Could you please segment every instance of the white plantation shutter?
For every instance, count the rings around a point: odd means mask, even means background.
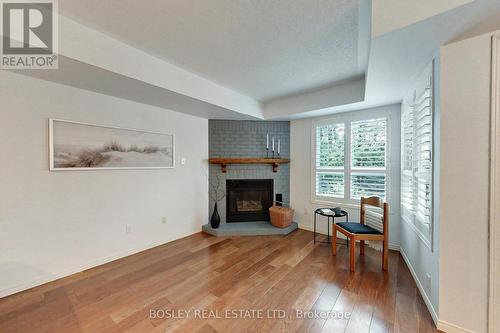
[[[335,172],[317,172],[316,191],[318,195],[337,197],[344,198],[344,174]]]
[[[418,82],[417,88],[414,92],[412,97],[403,103],[401,122],[401,143],[402,159],[401,182],[402,214],[404,218],[412,223],[426,240],[430,242],[432,227],[433,159],[433,79],[431,66],[424,73]]]
[[[413,105],[405,105],[404,103],[402,112],[401,131],[401,155],[402,159],[401,166],[401,198],[402,212],[407,218],[411,218],[413,214],[413,153],[414,128],[413,117]]]
[[[382,209],[378,207],[369,206],[365,206],[365,224],[381,232],[383,232],[383,209]]]
[[[385,200],[386,184],[386,179],[385,174],[365,173],[353,173],[351,176],[351,198],[358,199],[362,197],[378,196]]]
[[[415,117],[414,122],[415,126],[414,135],[415,138],[414,143],[415,147],[414,154],[415,165],[414,163],[415,183],[413,185],[416,207],[416,217],[418,222],[429,225],[431,220],[432,200],[432,132],[431,78],[428,78],[427,84],[421,93],[417,97],[414,106]]]

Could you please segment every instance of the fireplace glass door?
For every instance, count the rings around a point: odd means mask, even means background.
[[[226,205],[226,222],[233,222],[269,221],[269,209],[273,203],[273,179],[262,179],[260,180],[226,180],[226,188],[227,200]]]

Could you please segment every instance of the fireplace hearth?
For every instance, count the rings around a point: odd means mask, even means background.
[[[269,209],[273,204],[273,179],[246,179],[242,180],[226,180],[226,223],[237,222],[269,221]]]

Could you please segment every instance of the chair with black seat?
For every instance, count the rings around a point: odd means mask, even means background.
[[[346,222],[336,223],[334,226],[332,241],[332,247],[333,255],[336,255],[337,251],[337,243],[336,236],[338,231],[344,235],[349,239],[350,265],[350,271],[355,272],[355,251],[356,241],[360,240],[360,255],[364,255],[364,251],[365,241],[383,241],[382,262],[382,266],[383,270],[387,270],[388,262],[388,232],[389,208],[388,203],[384,202],[378,197],[370,197],[366,198],[362,197],[360,206],[360,222]],[[377,228],[366,225],[367,206],[372,206],[383,210],[380,230],[377,230]]]

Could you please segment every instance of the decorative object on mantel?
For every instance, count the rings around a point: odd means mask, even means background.
[[[272,140],[272,157],[274,160],[275,148],[275,139],[273,135]]]
[[[267,133],[266,138],[266,158],[269,158],[269,133]]]
[[[273,168],[273,172],[277,172],[278,166],[280,164],[288,164],[290,161],[290,159],[282,158],[209,158],[209,162],[213,164],[220,164],[222,173],[227,173],[227,164],[272,164]]]
[[[220,223],[220,216],[218,212],[218,202],[224,198],[225,197],[225,193],[220,191],[220,180],[218,175],[216,175],[216,184],[214,185],[213,183],[209,183],[210,189],[209,193],[211,200],[215,202],[214,207],[213,213],[210,220],[210,224],[212,228],[216,229],[219,227]]]
[[[277,157],[275,157],[275,138],[276,137],[272,136],[272,159],[278,158],[279,160],[280,156],[280,139],[277,139]],[[266,136],[266,158],[269,158],[269,133],[267,133]]]

